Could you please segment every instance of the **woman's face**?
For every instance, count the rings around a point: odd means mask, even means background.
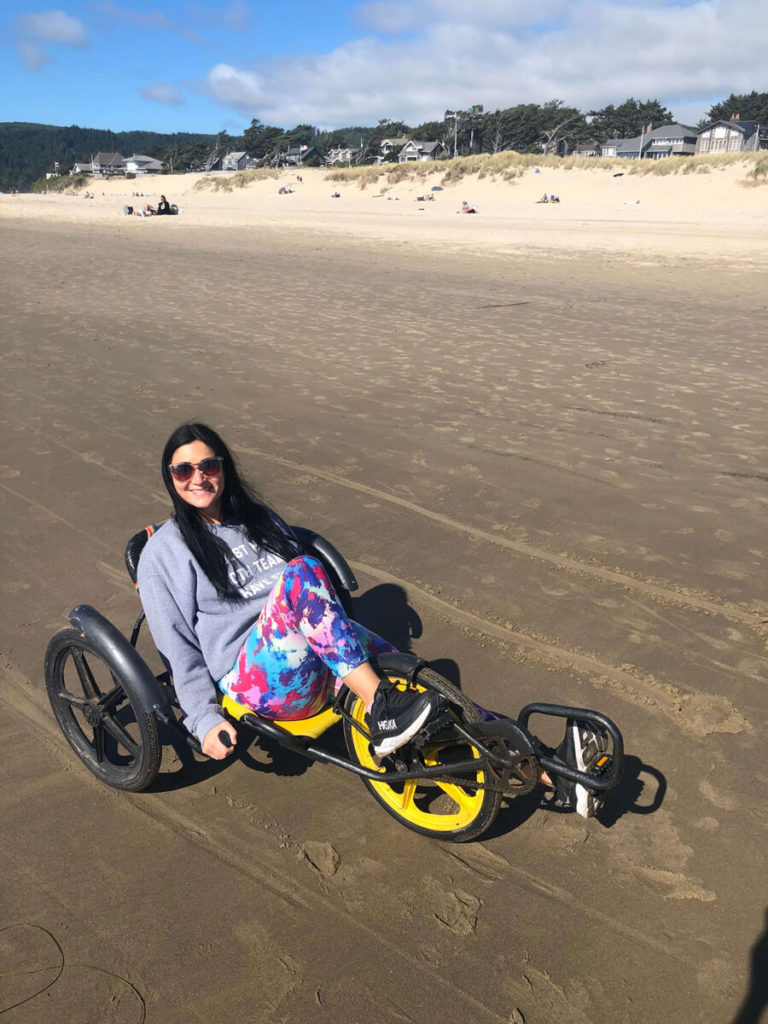
[[[191,477],[185,481],[180,481],[171,474],[174,489],[181,499],[195,508],[208,520],[219,522],[225,481],[224,468],[220,468],[218,474],[206,475],[200,471],[199,465],[204,459],[216,458],[216,453],[204,442],[196,440],[176,449],[170,462],[175,466],[185,463],[189,463],[196,467]]]

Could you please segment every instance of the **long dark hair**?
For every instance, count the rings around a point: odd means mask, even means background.
[[[228,575],[232,560],[231,552],[225,542],[206,526],[205,521],[196,509],[181,498],[175,489],[169,468],[174,453],[179,447],[197,441],[204,443],[218,456],[222,457],[225,483],[222,496],[221,519],[228,524],[240,526],[252,543],[289,561],[299,553],[300,545],[281,528],[273,513],[239,472],[233,455],[216,431],[202,423],[185,423],[178,427],[168,439],[163,449],[161,469],[163,480],[173,503],[175,520],[186,544],[221,597],[234,601],[243,599]]]

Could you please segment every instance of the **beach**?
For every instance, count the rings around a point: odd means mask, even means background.
[[[758,1022],[765,997],[764,857],[768,802],[762,790],[768,621],[765,522],[768,505],[768,419],[765,415],[768,187],[747,187],[742,164],[705,174],[639,177],[610,170],[532,170],[513,182],[468,177],[432,193],[444,173],[360,189],[316,171],[287,172],[230,192],[199,187],[194,175],[93,183],[94,195],[0,196],[3,303],[2,591],[5,625],[0,676],[2,856],[2,999],[19,1021],[311,1021],[529,1024],[667,1021]],[[625,778],[597,821],[553,813],[529,797],[509,802],[484,840],[462,846],[432,842],[402,828],[345,772],[255,744],[231,763],[195,762],[166,746],[159,784],[137,795],[109,790],[84,770],[57,728],[45,694],[42,656],[74,605],[88,602],[129,634],[140,605],[122,562],[129,536],[170,514],[157,463],[167,434],[188,418],[210,422],[231,442],[246,473],[288,521],[318,529],[344,553],[359,580],[354,613],[401,648],[415,650],[482,705],[513,714],[534,699],[598,708],[621,725],[627,754]],[[122,206],[155,203],[162,191],[183,210],[177,217],[124,217]],[[146,635],[139,648],[154,667],[158,660]],[[476,216],[456,214],[464,200],[478,205]],[[561,203],[536,204],[545,190]]]
[[[124,218],[122,208],[155,205],[163,193],[182,210],[178,220],[161,222],[164,232],[233,227],[300,231],[304,235],[437,244],[443,254],[473,252],[479,255],[507,255],[521,247],[557,258],[572,259],[576,253],[594,252],[621,258],[708,261],[726,259],[733,263],[759,268],[765,253],[765,233],[768,220],[768,188],[750,186],[751,163],[700,159],[696,173],[667,175],[630,173],[633,161],[597,162],[594,170],[566,170],[543,163],[508,181],[500,175],[469,175],[447,182],[445,165],[391,166],[377,169],[369,183],[331,179],[326,169],[279,169],[238,188],[240,176],[225,174],[145,175],[133,179],[94,179],[75,192],[0,196],[0,220],[21,215],[26,220],[106,225],[120,219],[126,230],[141,231],[143,218]],[[464,201],[478,209],[476,216],[458,215]],[[544,195],[559,197],[560,203],[538,203]]]

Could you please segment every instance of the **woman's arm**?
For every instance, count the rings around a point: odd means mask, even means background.
[[[224,721],[224,714],[217,700],[217,687],[209,673],[192,626],[193,617],[191,603],[192,595],[185,593],[185,587],[177,579],[173,592],[162,574],[151,570],[142,572],[142,560],[139,564],[138,578],[142,603],[146,614],[149,627],[158,650],[170,668],[177,697],[186,718],[186,726],[202,743],[212,731]]]

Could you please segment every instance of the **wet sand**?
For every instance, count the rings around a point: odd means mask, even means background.
[[[3,449],[1,467],[4,637],[0,676],[1,812],[0,1008],[21,1002],[8,1021],[106,1022],[185,1021],[512,1022],[734,1022],[745,998],[761,1003],[765,973],[752,977],[752,948],[766,941],[764,858],[768,809],[763,782],[768,467],[765,340],[766,276],[752,248],[744,261],[709,248],[706,260],[617,256],[595,249],[444,250],[433,240],[334,233],[277,224],[230,227],[209,224],[161,233],[162,222],[70,222],[17,217],[2,222]],[[536,698],[599,707],[623,727],[628,755],[626,779],[598,821],[551,814],[530,798],[506,806],[490,836],[464,847],[430,842],[396,825],[351,775],[252,746],[229,765],[182,763],[169,747],[158,787],[136,797],[107,789],[80,766],[58,730],[46,700],[41,662],[47,641],[74,605],[87,601],[128,632],[139,606],[121,561],[129,535],[169,512],[156,466],[163,441],[177,423],[193,416],[219,426],[264,494],[288,519],[320,529],[343,550],[359,577],[358,617],[427,657],[480,702],[512,713]]]

